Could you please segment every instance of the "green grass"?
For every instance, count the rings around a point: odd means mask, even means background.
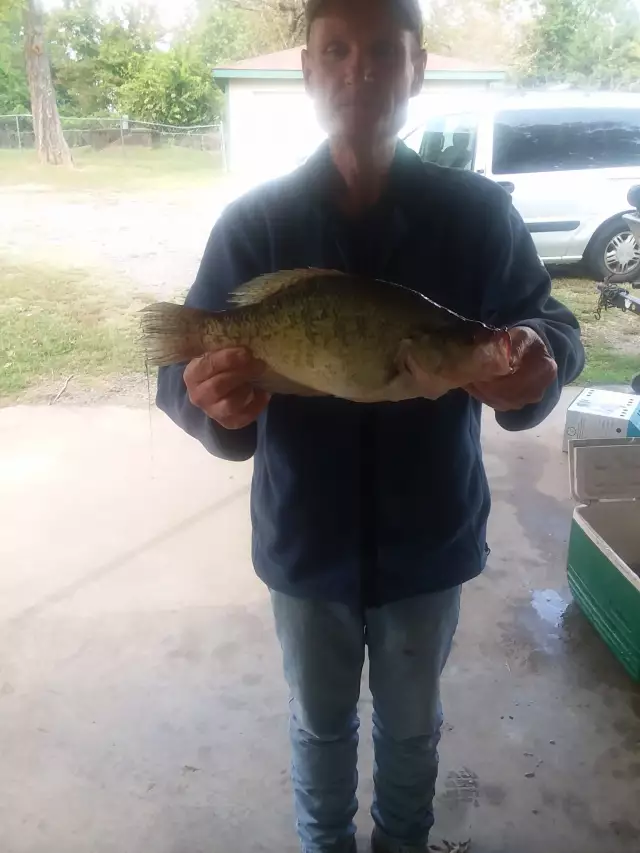
[[[640,372],[640,316],[617,309],[604,310],[599,320],[595,315],[599,294],[594,281],[577,278],[559,278],[554,281],[554,295],[574,312],[580,322],[587,355],[586,369],[576,382],[581,385],[629,384],[632,378]]]
[[[145,303],[141,300],[129,298],[107,283],[101,282],[95,274],[80,270],[58,269],[43,264],[19,265],[0,259],[0,402],[11,402],[24,391],[36,385],[59,380],[70,375],[86,378],[116,375],[134,375],[144,372],[144,363],[137,345],[137,310]]]
[[[75,166],[71,169],[66,167],[40,164],[34,151],[0,150],[0,186],[21,186],[28,185],[56,189],[77,191],[103,189],[127,191],[173,188],[212,184],[223,176],[221,154],[206,152],[180,147],[168,146],[158,149],[115,146],[98,151],[88,148],[72,148]]]

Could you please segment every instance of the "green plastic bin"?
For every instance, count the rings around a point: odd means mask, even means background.
[[[568,551],[568,582],[575,600],[615,655],[635,680],[640,680],[640,439],[592,439],[571,442],[569,448],[569,465],[573,495],[578,503],[574,511]]]

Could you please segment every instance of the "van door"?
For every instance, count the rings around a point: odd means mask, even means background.
[[[574,106],[567,107],[505,109],[497,112],[493,123],[491,152],[488,175],[511,193],[514,204],[528,226],[540,255],[545,262],[580,260],[595,229],[610,216],[624,211],[627,206],[621,186],[618,193],[611,174],[619,171],[614,167],[632,164],[617,162],[616,157],[630,157],[640,164],[637,141],[629,139],[626,154],[621,151],[618,138],[630,111],[611,108]]]

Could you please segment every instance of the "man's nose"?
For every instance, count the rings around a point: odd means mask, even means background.
[[[350,86],[364,82],[372,82],[375,77],[374,63],[370,52],[361,48],[357,48],[352,51],[347,69],[346,81]]]

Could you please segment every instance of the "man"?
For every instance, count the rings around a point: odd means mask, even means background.
[[[551,284],[522,221],[502,188],[475,174],[428,165],[396,139],[411,96],[420,92],[426,65],[418,0],[309,0],[307,49],[302,55],[305,82],[329,139],[302,168],[235,201],[215,225],[187,304],[212,311],[224,307],[231,289],[259,274],[298,267],[334,268],[398,282],[416,289],[467,316],[510,327],[515,356],[514,374],[485,385],[451,392],[437,399],[368,405],[324,398],[270,395],[252,386],[265,368],[244,350],[226,350],[159,372],[158,405],[214,455],[230,460],[255,459],[251,502],[255,570],[269,587],[291,695],[292,770],[298,831],[304,853],[344,853],[355,850],[357,704],[366,645],[369,652],[375,747],[374,848],[375,853],[423,853],[431,827],[441,716],[438,682],[457,626],[461,585],[483,571],[488,551],[485,535],[490,500],[480,450],[481,403],[494,408],[501,427],[519,431],[539,424],[557,403],[561,387],[580,373],[584,358],[575,317],[549,295]]]

